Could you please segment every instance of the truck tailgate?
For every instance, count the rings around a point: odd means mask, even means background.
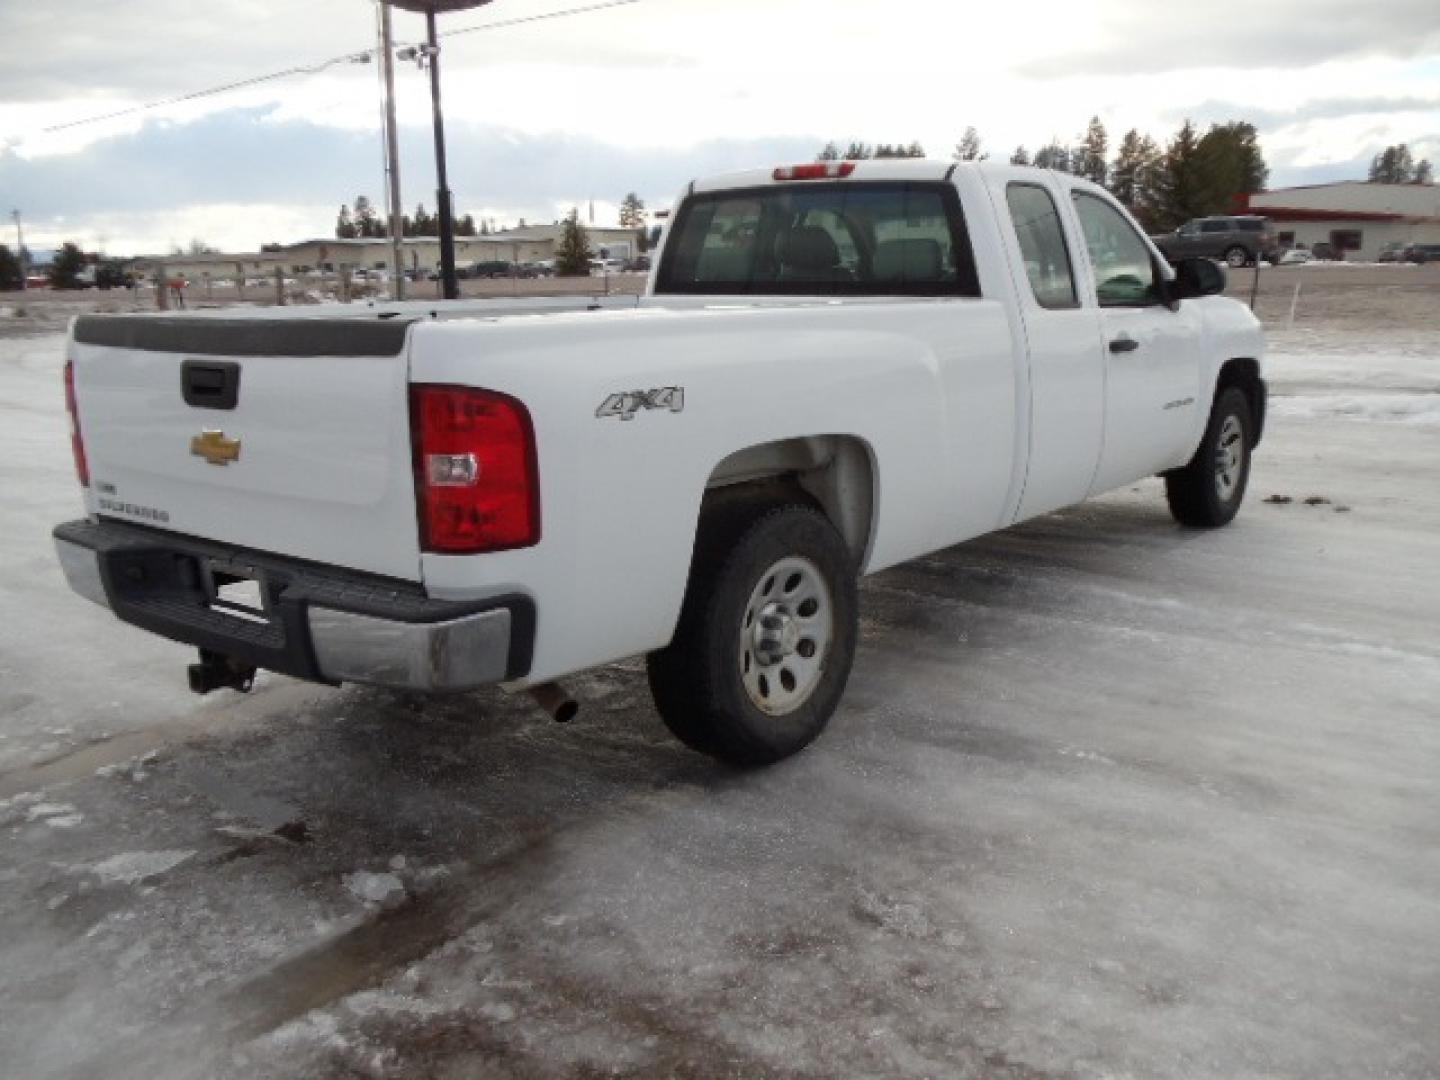
[[[80,422],[91,478],[90,509],[97,514],[230,544],[415,581],[420,571],[408,404],[407,320],[90,316],[77,320],[70,345]]]

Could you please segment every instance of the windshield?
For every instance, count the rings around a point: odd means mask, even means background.
[[[971,250],[954,187],[941,183],[872,183],[791,185],[719,192],[691,197],[685,202],[672,228],[656,282],[656,293],[878,295],[979,295]]]

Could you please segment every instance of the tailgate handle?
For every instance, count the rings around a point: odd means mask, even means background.
[[[181,383],[182,395],[186,403],[192,407],[229,410],[236,407],[239,390],[241,369],[239,364],[234,362],[206,362],[187,360],[181,364]]]

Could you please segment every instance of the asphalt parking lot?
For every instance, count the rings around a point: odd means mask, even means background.
[[[638,661],[574,679],[583,713],[564,727],[498,690],[438,701],[265,677],[251,695],[193,698],[183,687],[184,650],[119,624],[66,590],[48,545],[49,527],[78,513],[60,391],[59,335],[0,335],[0,612],[0,1060],[14,1077],[546,1076],[1429,1077],[1440,1068],[1440,342],[1431,285],[1400,273],[1373,286],[1325,284],[1337,297],[1288,327],[1277,307],[1272,418],[1239,520],[1214,534],[1176,528],[1155,480],[878,575],[862,588],[862,645],[846,701],[825,737],[801,757],[757,774],[729,773],[670,741],[650,706]]]

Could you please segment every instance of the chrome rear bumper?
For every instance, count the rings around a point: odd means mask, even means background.
[[[431,600],[413,583],[395,582],[231,548],[119,523],[82,521],[55,529],[56,553],[68,583],[76,593],[111,610],[118,618],[152,632],[260,667],[327,684],[352,682],[426,691],[456,691],[523,677],[528,672],[535,611],[527,597],[502,597],[491,601],[453,602]],[[256,580],[263,599],[263,611],[238,616],[215,604],[216,575]]]

